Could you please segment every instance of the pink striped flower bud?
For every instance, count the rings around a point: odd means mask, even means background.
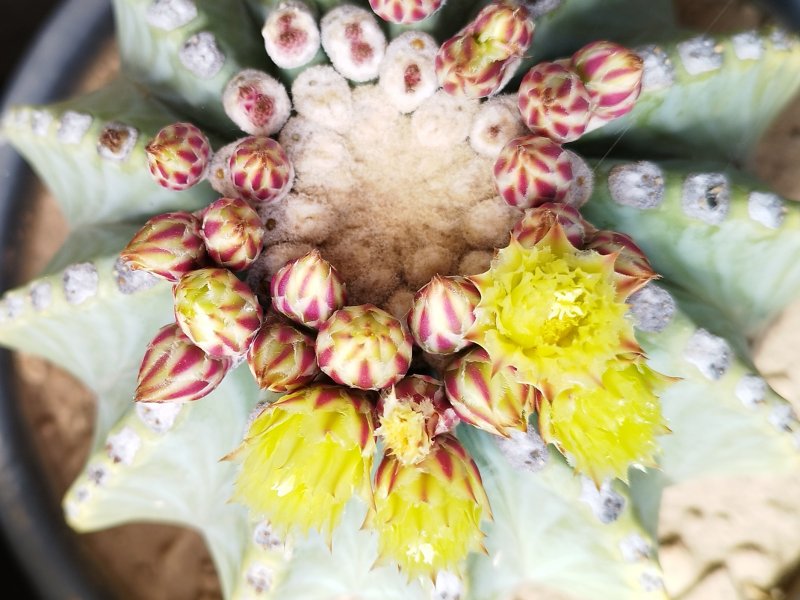
[[[640,289],[650,281],[659,277],[650,264],[645,254],[628,235],[610,231],[602,230],[596,232],[586,245],[586,249],[591,249],[602,255],[616,254],[614,269],[617,275],[616,288],[625,298]]]
[[[475,321],[474,310],[480,300],[480,294],[472,282],[463,277],[442,277],[438,275],[416,293],[408,319],[409,328],[417,345],[427,352],[434,354],[448,354],[456,352],[471,343],[465,337]]]
[[[489,4],[460,32],[441,46],[436,58],[436,69],[439,82],[447,93],[475,98],[485,97],[498,93],[513,76],[532,40],[534,25],[526,8],[510,0],[499,0]]]
[[[294,178],[294,168],[280,144],[271,138],[254,136],[242,139],[234,149],[229,161],[231,182],[236,190],[242,198],[253,203],[280,201],[290,191]]]
[[[190,123],[181,122],[169,125],[161,129],[145,148],[151,175],[158,184],[168,189],[179,191],[192,187],[204,178],[211,159],[211,146],[206,136],[197,127]]]
[[[524,248],[532,248],[549,233],[553,226],[558,222],[567,238],[575,248],[582,249],[587,236],[596,232],[595,228],[582,218],[578,210],[568,205],[556,203],[547,203],[533,209],[526,210],[521,220],[517,222],[511,234]]]
[[[458,357],[445,370],[443,376],[447,396],[454,410],[463,421],[490,433],[508,437],[511,430],[526,431],[529,414],[535,410],[539,392],[533,386],[517,381],[515,368],[508,366],[494,367],[488,354],[483,348],[477,347]]]
[[[403,378],[409,367],[412,354],[412,338],[401,322],[390,314],[372,305],[350,306],[338,310],[320,327],[316,345],[317,360],[321,369],[337,383],[364,390],[378,390],[396,383]]]
[[[192,214],[185,212],[163,213],[150,219],[135,235],[121,253],[121,257],[132,269],[143,270],[171,282],[176,282],[185,274],[192,270],[200,267],[205,255],[205,249],[200,232],[200,220]]]
[[[640,93],[643,70],[643,61],[637,54],[621,45],[607,41],[597,41],[584,46],[572,56],[572,65],[584,83],[593,101],[593,114],[604,122],[623,116],[631,111]]]
[[[217,358],[241,356],[246,351],[261,326],[262,310],[255,296],[246,283],[240,280],[227,269],[207,268],[190,272],[180,279],[173,290],[176,321],[190,340],[210,356]]]
[[[580,78],[574,71],[558,63],[542,63],[530,69],[521,82],[518,95],[518,106],[523,119],[530,130],[535,134],[547,137],[558,143],[564,143],[576,140],[585,132],[591,116],[591,97]]]
[[[276,392],[286,393],[294,391],[313,381],[320,371],[317,365],[313,337],[288,324],[283,323],[276,319],[272,319],[264,323],[248,351],[247,359],[251,372],[261,388]]]
[[[271,281],[272,306],[280,313],[291,319],[308,327],[318,329],[337,310],[343,307],[346,301],[346,292],[345,285],[338,272],[329,262],[322,258],[316,249],[311,252],[289,262],[276,272]]]
[[[218,264],[235,271],[245,270],[254,262],[261,252],[265,231],[257,212],[242,199],[221,198],[210,205],[203,212],[200,232],[209,255]]]
[[[395,456],[403,464],[416,464],[425,458],[429,452],[441,421],[446,418],[454,423],[459,420],[445,398],[443,384],[434,378],[420,375],[412,375],[403,379],[393,386],[381,392],[377,407],[380,425],[375,433],[382,438],[387,451]],[[444,422],[441,429],[446,430]]]
[[[529,135],[513,139],[501,151],[494,166],[494,177],[499,193],[509,205],[521,208],[532,208],[544,203],[562,200],[568,192],[572,178],[572,169],[569,155],[556,143],[548,139],[534,135]]]
[[[437,11],[443,4],[445,0],[369,0],[370,5],[374,12],[381,18],[386,21],[394,23],[405,24],[418,22],[427,18]]]
[[[253,69],[246,69],[234,76],[225,87],[222,98],[224,110],[228,116],[242,131],[255,136],[267,136],[279,132],[290,116],[291,110],[291,102],[284,85],[266,73]]]
[[[203,397],[212,392],[222,381],[230,366],[229,359],[209,357],[186,336],[177,324],[170,324],[161,328],[148,346],[140,367],[134,400],[138,402],[170,402],[193,401]]]

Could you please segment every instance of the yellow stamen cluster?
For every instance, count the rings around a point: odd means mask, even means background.
[[[429,399],[418,402],[400,402],[392,390],[385,400],[383,410],[380,419],[380,426],[374,433],[383,438],[385,446],[403,465],[410,465],[419,463],[430,453],[432,442],[432,436],[429,430],[428,423],[433,416],[435,411],[432,403]]]

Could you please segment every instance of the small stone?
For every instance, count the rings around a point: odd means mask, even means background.
[[[146,11],[145,16],[147,23],[153,27],[166,31],[172,31],[186,25],[196,18],[198,12],[194,0],[154,0],[148,7]]]
[[[732,36],[731,39],[735,54],[739,60],[757,60],[762,57],[764,50],[764,43],[756,31],[747,31]]]
[[[676,302],[667,291],[654,284],[650,283],[630,296],[628,300],[631,314],[634,318],[636,327],[642,331],[653,333],[659,333],[670,324],[676,310]]]
[[[711,380],[718,380],[728,371],[732,358],[732,351],[727,341],[720,337],[712,334],[704,329],[698,329],[690,338],[684,351],[684,357],[687,361],[696,366],[705,377]]]
[[[674,67],[671,60],[663,48],[653,45],[637,48],[636,53],[642,58],[644,70],[642,80],[642,89],[650,91],[658,90],[668,88],[674,84],[675,78]]]
[[[247,583],[258,595],[270,591],[274,580],[274,574],[272,569],[267,565],[259,563],[255,563],[249,567],[246,573],[246,579]]]
[[[80,304],[97,294],[99,283],[99,276],[96,267],[91,263],[86,263],[74,264],[65,269],[63,277],[63,286],[65,295],[68,303],[76,305]]]
[[[721,173],[699,173],[688,175],[683,183],[682,194],[682,207],[687,216],[698,219],[712,225],[719,225],[724,221],[728,214],[730,206],[730,185],[725,174]]]
[[[786,208],[782,199],[775,194],[766,192],[760,192],[754,191],[749,194],[748,201],[748,212],[750,217],[757,222],[769,228],[776,229],[781,226],[786,214]]]
[[[690,75],[697,75],[719,69],[722,65],[723,61],[722,48],[715,40],[707,36],[698,36],[678,44],[677,49],[684,67]]]
[[[91,126],[94,118],[88,114],[71,111],[67,111],[61,117],[57,132],[57,139],[62,143],[72,145],[80,143],[87,133]]]
[[[131,465],[141,446],[142,441],[139,435],[130,427],[125,427],[117,433],[108,437],[105,448],[108,456],[116,463],[121,463],[127,465]]]
[[[439,571],[437,574],[434,587],[431,593],[431,600],[461,600],[464,596],[464,586],[462,581],[458,576],[451,572],[447,571]]]
[[[663,201],[665,190],[665,182],[663,172],[655,163],[643,161],[619,165],[611,169],[608,178],[609,191],[613,200],[618,204],[640,209],[651,209],[659,207]]]
[[[523,432],[516,430],[510,430],[510,438],[496,437],[494,439],[498,448],[512,467],[517,470],[535,473],[541,471],[546,465],[549,459],[549,453],[546,445],[533,426],[528,425],[527,431]]]
[[[30,296],[33,307],[38,311],[46,309],[52,303],[52,284],[49,282],[37,282],[32,285],[30,289]]]
[[[620,550],[626,562],[635,562],[648,559],[653,555],[653,548],[651,544],[640,535],[634,533],[623,538],[619,543]]]
[[[767,390],[767,382],[761,377],[753,374],[749,374],[742,377],[737,383],[735,389],[735,394],[745,407],[752,408],[764,401]]]
[[[199,32],[188,39],[181,48],[178,55],[181,62],[188,70],[198,77],[204,79],[211,79],[220,72],[225,62],[225,56],[219,46],[213,32]]]
[[[51,122],[52,124],[53,119],[52,115],[48,112],[44,110],[34,110],[31,114],[31,128],[34,134],[38,136],[43,137],[47,135]]]
[[[161,434],[165,433],[173,427],[177,418],[183,407],[183,404],[179,402],[155,403],[137,402],[135,406],[136,413],[139,419],[150,429],[156,433]]]
[[[159,282],[159,278],[148,272],[143,270],[135,270],[130,268],[127,262],[120,258],[118,258],[114,266],[113,272],[120,292],[126,295],[131,294],[151,288]]]
[[[99,137],[97,144],[97,150],[99,155],[103,158],[118,161],[123,161],[129,156],[136,144],[139,133],[137,129],[119,122],[110,122],[105,125]]]

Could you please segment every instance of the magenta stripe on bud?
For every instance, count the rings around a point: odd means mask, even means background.
[[[521,208],[531,208],[549,202],[563,200],[569,190],[572,177],[571,161],[568,154],[556,143],[548,139],[534,135],[528,135],[511,140],[501,151],[494,166],[494,177],[499,193],[509,205]]]
[[[147,402],[191,401],[201,398],[213,391],[221,382],[230,366],[230,360],[209,357],[186,336],[176,324],[170,324],[160,329],[148,346],[140,367],[134,401]]]
[[[237,143],[229,160],[231,182],[239,195],[244,199],[252,203],[273,202],[280,200],[289,192],[294,180],[294,168],[280,144],[271,138],[251,136],[243,139]]]
[[[572,56],[572,65],[583,81],[593,101],[593,115],[601,121],[608,121],[622,116],[632,110],[640,93],[643,73],[643,61],[637,54],[625,47],[609,41],[597,41],[584,46]]]
[[[211,147],[209,141],[199,128],[190,123],[179,122],[169,125],[161,129],[145,148],[150,172],[155,181],[163,187],[178,191],[187,189],[197,184],[205,175],[211,159]]]
[[[200,232],[200,220],[188,212],[174,212],[158,215],[147,221],[131,240],[121,253],[121,257],[133,269],[143,270],[171,282],[175,282],[188,272],[201,266],[205,258],[205,249]]]
[[[313,337],[277,319],[270,319],[262,327],[249,349],[247,356],[248,365],[260,387],[275,392],[291,392],[311,382],[320,372],[316,362]]]
[[[221,198],[210,205],[202,213],[201,235],[210,258],[220,265],[235,271],[245,270],[254,262],[261,252],[265,231],[257,212],[242,199]]]
[[[440,8],[445,0],[369,0],[370,5],[373,10],[379,17],[388,22],[405,24],[418,22],[430,16]]]
[[[512,231],[512,237],[518,241],[524,248],[531,248],[546,236],[557,222],[570,242],[576,249],[583,249],[587,236],[594,234],[596,230],[592,225],[583,219],[577,209],[564,204],[554,203],[547,203],[533,209],[526,210],[521,220],[517,223]]]
[[[416,293],[408,319],[408,325],[416,343],[424,350],[433,354],[448,354],[456,352],[471,343],[465,338],[475,321],[474,310],[480,300],[480,294],[472,282],[462,277],[444,277],[436,276]]]

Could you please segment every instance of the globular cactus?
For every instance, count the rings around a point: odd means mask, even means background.
[[[560,598],[666,599],[654,533],[659,498],[663,487],[702,475],[786,470],[800,464],[800,427],[789,406],[752,370],[748,341],[800,294],[800,211],[729,165],[746,157],[768,123],[800,87],[800,63],[800,41],[776,30],[690,38],[675,24],[667,0],[614,0],[614,18],[601,0],[523,3],[512,0],[372,0],[357,6],[333,0],[114,0],[123,70],[119,81],[92,95],[49,106],[12,108],[3,118],[3,133],[54,190],[75,233],[46,274],[2,297],[0,343],[45,357],[82,379],[99,397],[94,451],[64,500],[67,520],[79,532],[147,518],[195,527],[206,539],[227,598],[507,599],[527,589],[550,590]],[[102,231],[91,251],[78,242]]]

